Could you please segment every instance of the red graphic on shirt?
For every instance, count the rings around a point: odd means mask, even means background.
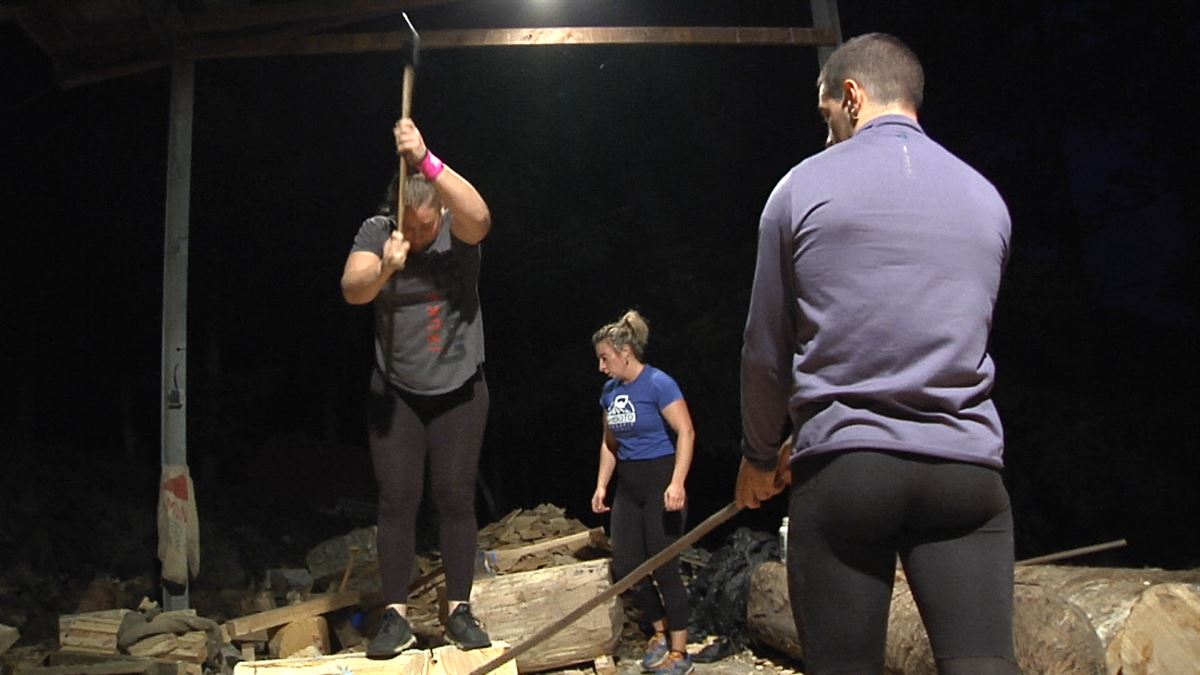
[[[428,320],[426,324],[427,338],[427,348],[434,353],[440,353],[442,349],[444,321],[441,316],[444,304],[438,303],[427,306],[426,311]]]

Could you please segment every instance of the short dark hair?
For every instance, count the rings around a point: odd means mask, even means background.
[[[411,206],[418,206],[430,202],[440,205],[440,199],[433,184],[419,173],[413,172],[406,175],[405,190],[405,204]],[[399,170],[393,176],[386,190],[382,201],[377,208],[377,214],[382,215],[394,215],[397,199],[399,179]]]
[[[901,103],[911,107],[914,111],[919,110],[923,100],[924,78],[923,68],[914,52],[896,37],[883,33],[869,33],[850,39],[833,52],[822,69],[817,81],[818,89],[824,84],[827,94],[842,98],[842,83],[846,80],[854,80],[862,84],[875,99],[882,104]]]

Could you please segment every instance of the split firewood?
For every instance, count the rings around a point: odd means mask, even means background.
[[[130,655],[142,657],[156,657],[164,655],[176,649],[179,645],[179,640],[176,635],[168,633],[149,636],[129,646],[127,651]]]
[[[20,632],[16,627],[0,624],[0,655],[3,655],[14,644],[20,639]]]
[[[59,645],[79,651],[87,651],[118,654],[117,637],[123,618],[131,611],[127,609],[116,609],[59,616]]]
[[[303,650],[313,649],[319,655],[330,654],[330,643],[328,623],[323,616],[309,616],[297,620],[283,626],[277,630],[268,643],[270,653],[273,658],[287,658],[292,657]]]

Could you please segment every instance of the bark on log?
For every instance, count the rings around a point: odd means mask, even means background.
[[[1107,673],[1111,675],[1200,673],[1200,570],[1176,571],[1058,566],[1017,567],[1015,592],[1014,629],[1018,660],[1025,672],[1052,673]],[[804,656],[792,620],[787,597],[786,574],[783,564],[771,562],[762,564],[752,576],[748,602],[747,625],[751,637],[797,658]],[[928,642],[906,585],[900,576],[894,592],[889,631],[888,662],[889,673],[934,673]]]
[[[1014,589],[1014,640],[1018,664],[1023,672],[1047,675],[1101,675],[1105,672],[1103,646],[1084,612],[1049,589],[1034,585],[1017,585]],[[885,656],[885,672],[891,675],[936,675],[937,671],[928,638],[909,587],[902,575],[898,575],[892,599]]]
[[[520,645],[541,628],[562,617],[612,585],[608,558],[591,561],[475,580],[470,599],[472,612],[486,627],[492,639]],[[623,617],[619,598],[615,598],[593,609],[578,621],[517,658],[516,669],[523,673],[553,669],[592,660],[602,655],[611,654],[619,638]]]
[[[769,561],[760,565],[752,572],[747,601],[747,631],[752,638],[799,660],[803,660],[803,651],[792,615],[786,581],[786,567],[781,563]]]

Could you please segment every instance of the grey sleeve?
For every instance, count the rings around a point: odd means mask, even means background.
[[[367,252],[372,253],[382,258],[384,244],[391,232],[392,226],[391,220],[384,216],[374,216],[364,221],[355,237],[351,252]]]

